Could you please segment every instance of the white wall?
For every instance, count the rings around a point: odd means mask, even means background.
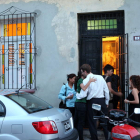
[[[37,61],[36,66],[37,70],[36,77],[37,90],[35,94],[46,100],[51,104],[58,107],[59,100],[57,97],[58,94],[63,82],[66,82],[66,74],[73,73],[77,73],[78,67],[78,35],[77,14],[82,13],[104,11],[125,10],[125,32],[129,34],[129,44],[130,52],[129,50],[130,70],[130,75],[135,74],[139,74],[140,65],[139,64],[140,42],[133,41],[133,35],[139,35],[140,29],[140,24],[139,15],[140,11],[139,9],[140,1],[138,0],[94,0],[21,0],[0,0],[0,12],[5,10],[11,6],[14,6],[24,10],[32,12],[36,10],[40,10],[41,14],[37,17],[36,22],[36,42],[40,52],[36,59]]]

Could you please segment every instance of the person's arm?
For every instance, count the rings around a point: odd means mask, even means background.
[[[111,82],[107,82],[107,84],[109,91],[113,94],[118,96],[122,96],[122,93],[120,92],[116,92],[112,89]]]
[[[109,90],[105,81],[104,81],[103,85],[103,89],[105,94],[105,102],[107,106],[108,106],[110,98],[109,95]]]
[[[80,93],[76,93],[76,97],[77,99],[81,99],[87,97],[88,89],[87,89],[84,91],[81,89]]]
[[[67,86],[63,85],[59,93],[58,98],[64,101],[67,99],[72,99],[74,95],[68,96],[69,97],[65,96],[66,88],[66,87]]]
[[[80,85],[81,89],[84,91],[87,89],[91,82],[95,82],[97,80],[93,78],[95,77],[91,78],[90,78],[87,84],[85,86],[82,82]]]
[[[134,99],[135,100],[131,101],[127,99],[124,100],[125,103],[138,104],[139,104],[139,100],[138,93],[139,93],[137,89],[135,88],[133,88],[132,93],[134,97]]]
[[[65,100],[66,100],[65,92],[66,88],[66,86],[64,84],[61,88],[60,92],[59,93],[58,98],[64,101]]]
[[[77,99],[81,99],[87,97],[88,89],[88,87],[85,91],[81,89],[80,93],[77,93],[76,96]],[[88,81],[87,80],[86,78],[84,81],[83,79],[83,85],[86,85]]]

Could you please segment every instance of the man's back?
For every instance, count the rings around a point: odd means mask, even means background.
[[[89,73],[85,79],[84,78],[83,84],[86,85],[89,80],[90,76],[92,78],[93,76],[95,80],[96,78],[96,81],[91,83],[87,90],[88,90],[88,93],[87,100],[90,100],[92,98],[104,98],[104,92],[108,92],[109,94],[108,88],[105,81],[101,75],[95,75],[91,73],[90,74]]]

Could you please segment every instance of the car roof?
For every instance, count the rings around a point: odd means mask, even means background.
[[[0,91],[0,95],[5,95],[17,93],[16,91],[18,90],[10,89],[3,89],[1,90]],[[20,91],[18,92],[22,92],[24,91]]]

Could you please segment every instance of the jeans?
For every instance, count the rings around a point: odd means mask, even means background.
[[[86,113],[86,103],[78,102],[76,102],[75,105],[75,112],[74,121],[74,125],[77,130],[79,134],[79,140],[83,140],[83,128],[85,123]]]

